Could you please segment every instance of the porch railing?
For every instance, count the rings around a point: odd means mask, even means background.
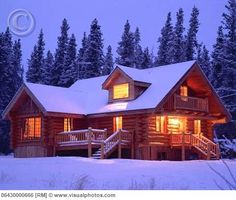
[[[194,147],[204,155],[207,159],[211,159],[211,157],[216,157],[214,158],[219,159],[220,156],[219,145],[212,142],[212,141],[201,134],[197,135],[198,134],[170,134],[170,145],[173,146],[192,146]]]
[[[207,98],[203,99],[204,98],[191,97],[185,96],[175,95],[174,105],[176,109],[184,109],[188,110],[199,111],[208,112],[208,100]]]

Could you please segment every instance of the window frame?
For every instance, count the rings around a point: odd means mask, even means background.
[[[38,116],[32,116],[24,118],[23,123],[23,127],[21,140],[25,141],[32,140],[40,140],[40,139],[42,135],[42,117]]]
[[[119,83],[121,84],[117,84],[113,85],[112,90],[113,94],[112,95],[112,99],[115,100],[124,99],[128,99],[130,96],[130,87],[129,83]],[[120,97],[116,97],[115,94],[116,93],[115,90],[116,88],[121,86],[124,85],[122,86],[126,85],[127,87],[126,91],[127,90],[126,92],[125,90],[125,96]]]

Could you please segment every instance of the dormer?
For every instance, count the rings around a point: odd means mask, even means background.
[[[110,103],[114,102],[127,101],[133,100],[140,96],[150,85],[150,83],[145,82],[141,81],[137,78],[140,74],[141,70],[120,66],[116,66],[115,68],[107,78],[102,85],[102,88],[108,91],[108,102]]]

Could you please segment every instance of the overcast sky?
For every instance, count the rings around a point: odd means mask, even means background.
[[[205,43],[210,51],[215,41],[217,29],[220,24],[222,12],[226,11],[224,7],[228,0],[83,0],[33,0],[0,0],[0,31],[5,31],[8,19],[10,13],[16,9],[24,9],[30,12],[33,16],[36,22],[35,27],[31,34],[23,37],[18,37],[22,39],[23,57],[23,64],[29,57],[37,38],[40,28],[43,28],[46,44],[46,50],[50,49],[54,52],[56,46],[57,38],[60,32],[60,26],[63,18],[67,18],[70,26],[70,32],[76,35],[78,47],[80,45],[81,39],[84,31],[89,31],[91,21],[97,17],[102,28],[105,49],[111,43],[114,55],[116,50],[117,44],[120,40],[124,24],[127,19],[129,20],[133,31],[137,25],[140,28],[143,46],[147,46],[155,52],[157,48],[157,39],[160,34],[160,30],[165,22],[168,11],[172,11],[172,17],[175,23],[175,15],[179,8],[183,8],[185,13],[185,22],[187,27],[191,11],[194,5],[199,8],[200,12],[199,20],[201,25],[198,36],[199,40]]]

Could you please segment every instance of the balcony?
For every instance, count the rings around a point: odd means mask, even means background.
[[[204,112],[208,112],[208,98],[203,98],[191,97],[185,96],[175,95],[174,104],[175,109],[187,110],[196,111]]]

